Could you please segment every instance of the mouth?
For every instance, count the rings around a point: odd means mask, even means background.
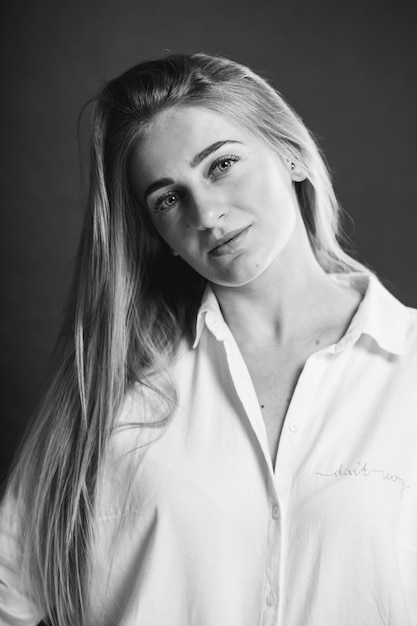
[[[226,234],[225,236],[214,241],[208,253],[213,256],[221,256],[230,253],[234,251],[238,248],[248,232],[250,228],[250,225],[245,227],[234,230]]]

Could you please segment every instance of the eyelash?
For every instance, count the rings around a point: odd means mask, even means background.
[[[211,176],[212,175],[214,170],[220,163],[225,162],[236,162],[240,160],[240,158],[236,156],[232,155],[226,155],[228,156],[224,156],[220,157],[214,161],[211,165],[209,171],[209,175]],[[220,174],[222,174],[230,169],[230,168],[225,169],[227,170],[221,171],[220,170]]]
[[[170,207],[161,207],[165,199],[171,196],[182,196],[176,191],[167,191],[157,198],[153,210],[154,213],[161,213],[166,211],[170,209]],[[215,169],[219,164],[229,162],[233,163],[237,162],[241,159],[234,155],[228,155],[217,158],[211,165],[209,169],[209,174],[210,178],[217,177],[213,175]],[[229,171],[230,167],[222,171],[220,169],[218,176],[221,176],[228,171]]]
[[[171,207],[163,207],[161,206],[165,199],[171,196],[179,196],[180,194],[176,191],[167,191],[156,199],[155,204],[153,210],[154,213],[161,213],[167,210]]]

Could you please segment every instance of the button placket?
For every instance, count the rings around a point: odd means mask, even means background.
[[[326,369],[327,363],[324,359],[309,358],[306,363],[299,379],[289,407],[283,429],[275,467],[275,483],[281,507],[287,503],[297,461],[297,456],[302,434],[305,429],[305,423],[310,417],[313,408],[314,400],[320,381]]]
[[[268,525],[268,537],[267,542],[263,596],[260,600],[264,607],[264,618],[262,622],[262,626],[271,626],[276,623],[278,612],[278,599],[281,552],[281,511],[276,490],[275,477],[270,463],[266,466],[268,485],[268,501],[265,512],[269,517],[264,520]],[[223,343],[225,351],[229,369],[236,392],[241,401],[247,417],[258,440],[266,461],[269,456],[266,440],[264,423],[255,390],[245,362],[232,335]]]
[[[262,626],[272,626],[277,623],[280,581],[281,543],[282,536],[281,521],[281,507],[276,493],[274,477],[270,475],[269,496],[269,518],[268,543],[266,555],[266,561],[264,595],[263,599],[264,607]]]

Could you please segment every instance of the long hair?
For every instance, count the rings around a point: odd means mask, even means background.
[[[314,253],[326,271],[357,271],[363,267],[344,252],[338,242],[340,213],[325,163],[314,141],[300,119],[269,84],[247,68],[224,58],[197,55],[174,55],[137,65],[105,85],[93,102],[91,138],[90,189],[74,280],[60,341],[59,364],[42,405],[19,454],[9,481],[9,494],[28,511],[22,517],[23,564],[31,594],[51,624],[62,626],[87,626],[90,558],[94,537],[95,495],[105,453],[122,402],[130,385],[138,382],[145,388],[151,385],[149,375],[163,370],[168,359],[174,356],[180,341],[190,339],[205,281],[178,257],[173,257],[134,197],[128,177],[128,166],[132,149],[149,130],[156,115],[172,107],[202,106],[235,119],[282,156],[301,163],[307,172],[306,180],[296,184],[297,197]],[[175,401],[175,392],[168,400],[172,412]]]

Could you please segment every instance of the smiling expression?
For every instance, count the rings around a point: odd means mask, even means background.
[[[245,128],[232,119],[202,107],[172,108],[159,115],[146,134],[133,150],[130,166],[130,178],[137,199],[150,216],[157,231],[170,247],[200,274],[215,284],[229,286],[243,285],[255,279],[278,260],[279,255],[290,239],[297,221],[298,206],[294,190],[290,165]]]

